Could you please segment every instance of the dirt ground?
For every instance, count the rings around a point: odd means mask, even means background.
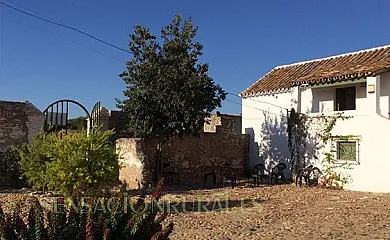
[[[380,194],[304,187],[300,188],[292,185],[281,185],[277,186],[249,187],[232,189],[228,188],[209,190],[197,190],[180,193],[172,193],[165,196],[165,198],[175,202],[195,202],[201,202],[201,208],[197,203],[195,208],[187,207],[186,211],[170,215],[169,219],[175,223],[172,239],[390,239],[390,194]],[[212,204],[221,199],[226,199],[227,195],[229,200],[228,204],[230,208],[218,209],[222,204]],[[211,202],[210,206],[203,207],[207,202]],[[208,209],[213,211],[204,211],[204,208]]]
[[[251,187],[247,185],[232,189],[227,187],[207,190],[193,190],[183,189],[167,191],[163,198],[165,206],[171,213],[166,221],[174,221],[174,231],[171,235],[171,240],[180,239],[390,239],[390,194],[384,194],[357,192],[304,187],[300,188],[290,185]],[[0,203],[7,212],[17,201],[26,199],[27,193],[4,193],[0,194]]]

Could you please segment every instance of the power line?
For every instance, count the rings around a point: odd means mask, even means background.
[[[75,44],[85,48],[91,51],[106,57],[117,62],[124,64],[126,64],[126,62],[120,60],[105,53],[95,49],[83,44],[73,40],[61,34],[55,33],[48,30],[44,30],[42,31],[46,31],[54,35],[56,35]]]
[[[62,27],[77,32],[86,36],[102,43],[118,50],[128,53],[132,54],[130,51],[126,50],[101,39],[90,34],[72,27],[62,24],[34,14],[30,13],[18,8],[12,6],[4,2],[0,1],[0,4],[21,13],[48,23]],[[116,59],[115,59],[108,55],[100,52],[96,50],[81,44],[69,39],[68,40],[74,43],[84,47],[101,55],[103,55],[117,61],[120,61]],[[287,110],[289,109],[271,103],[254,99],[248,98],[249,100],[254,101],[273,106],[283,109]],[[237,94],[233,93],[227,91],[227,93],[237,97],[242,97]],[[266,111],[256,108],[254,108],[262,111]],[[37,14],[39,13],[34,12]],[[234,101],[229,101],[232,102]]]
[[[227,99],[224,100],[226,101],[240,105],[248,107],[256,110],[261,111],[265,113],[266,113],[277,116],[286,117],[285,115],[274,113],[270,112],[266,110],[262,109],[247,105],[243,104]]]
[[[266,104],[280,108],[285,110],[289,110],[287,108],[283,107],[282,107],[278,105],[263,101],[249,98],[246,98],[249,100],[261,103]],[[241,97],[240,98],[242,97],[237,94],[232,93],[228,91],[227,92],[227,93],[237,97]]]
[[[290,112],[291,110],[287,108],[267,102],[259,100],[249,98],[245,98],[252,101],[253,101],[262,103],[270,105],[286,110]],[[243,98],[242,97],[236,94],[232,93],[228,91],[226,91],[227,93],[237,97]],[[304,113],[296,113],[302,115],[307,115]],[[247,105],[245,106],[252,107],[248,105]]]
[[[25,11],[18,8],[12,6],[1,1],[0,0],[0,4],[4,6],[14,10],[21,13],[48,23],[62,27],[77,32],[95,40],[111,47],[124,52],[132,54],[131,52],[120,47],[114,45],[110,43],[92,35],[88,33],[69,26],[50,20],[36,15]]]

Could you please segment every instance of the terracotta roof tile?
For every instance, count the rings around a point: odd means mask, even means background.
[[[359,51],[335,56],[287,65],[277,67],[273,69],[243,92],[240,95],[244,97],[260,93],[273,92],[290,88],[294,86],[307,83],[309,84],[313,84],[325,82],[342,81],[379,74],[386,71],[390,71],[390,45],[386,46]]]

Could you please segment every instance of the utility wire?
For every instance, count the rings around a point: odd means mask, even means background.
[[[110,59],[123,64],[126,64],[126,61],[123,61],[109,55],[105,53],[95,49],[83,44],[73,40],[61,34],[55,33],[47,30],[47,32],[49,32],[53,34],[63,38],[63,39],[68,40],[68,41],[85,48],[100,55],[104,56]]]
[[[270,112],[266,110],[262,109],[247,105],[243,104],[227,99],[224,100],[226,101],[237,104],[239,105],[248,107],[256,110],[261,111],[265,113],[267,113],[273,115],[283,117],[287,117],[284,115]]]
[[[282,107],[278,105],[263,101],[250,98],[246,98],[249,100],[257,102],[266,104],[271,105],[285,110],[289,110],[287,108],[283,107]],[[237,97],[241,97],[240,98],[242,97],[237,94],[233,93],[232,93],[228,91],[227,92],[227,93]]]
[[[132,54],[131,52],[120,47],[114,45],[90,34],[72,27],[62,24],[34,14],[28,12],[18,8],[12,6],[0,0],[0,4],[4,6],[31,17],[36,18],[42,21],[68,29],[77,32],[86,36],[102,43],[118,50],[128,53]],[[76,42],[72,40],[68,39],[70,41],[76,44],[84,47],[99,54],[103,55],[114,60],[118,61],[120,60],[115,59],[108,55],[97,51],[91,48]],[[254,99],[248,98],[249,100],[266,104],[277,107],[283,109],[288,110],[288,109],[271,103]],[[228,94],[242,98],[239,95],[231,92],[227,91]],[[267,112],[267,111],[246,105],[245,106],[256,109],[258,110]],[[242,105],[244,105],[236,102],[234,102],[226,99],[227,101]],[[274,115],[282,116],[283,115],[275,114]]]
[[[95,40],[111,47],[124,52],[132,54],[131,52],[127,50],[120,47],[114,45],[110,43],[92,35],[88,33],[69,26],[50,20],[36,15],[25,11],[18,8],[12,6],[8,4],[1,1],[0,0],[0,5],[2,5],[9,8],[21,13],[48,23],[62,27],[77,32]]]

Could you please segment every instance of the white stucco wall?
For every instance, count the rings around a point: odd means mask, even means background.
[[[272,95],[268,95],[253,97],[247,99],[243,99],[242,114],[243,114],[242,123],[242,132],[250,135],[251,137],[249,159],[249,165],[252,166],[259,163],[265,163],[266,168],[270,169],[278,163],[281,162],[289,163],[289,154],[286,127],[286,118],[287,113],[286,109],[290,109],[292,102],[291,102],[293,91]],[[285,108],[284,109],[260,102],[259,101],[267,102]]]
[[[350,135],[359,136],[359,164],[352,164],[348,170],[341,169],[339,170],[350,177],[350,181],[345,189],[378,192],[390,192],[390,185],[387,177],[390,166],[390,156],[387,150],[390,146],[390,122],[389,118],[390,72],[380,75],[380,81],[375,78],[370,78],[367,84],[377,83],[380,88],[380,94],[376,95],[378,91],[374,94],[367,94],[367,87],[360,83],[348,83],[356,86],[356,110],[344,111],[344,115],[353,116],[353,118],[343,121],[339,119],[331,135]],[[334,114],[334,108],[335,88],[341,86],[328,86],[323,88],[301,88],[298,95],[296,88],[286,93],[253,97],[243,100],[243,133],[248,133],[254,136],[249,155],[251,165],[265,161],[266,165],[274,165],[279,161],[289,161],[289,154],[287,142],[286,121],[282,118],[271,115],[267,119],[263,112],[254,108],[262,109],[275,113],[281,113],[285,115],[285,110],[262,103],[255,101],[262,101],[275,104],[289,109],[294,104],[294,100],[299,99],[299,105],[294,107],[312,117],[320,113],[329,114]],[[311,162],[321,167],[321,161],[325,158],[324,153],[329,151],[330,143],[324,147],[319,138],[312,138],[308,152],[317,154],[318,160],[311,158]],[[310,133],[314,136],[316,131],[311,128]],[[263,127],[267,125],[271,132]],[[265,124],[269,121],[273,124]],[[259,150],[255,149],[258,144]]]

